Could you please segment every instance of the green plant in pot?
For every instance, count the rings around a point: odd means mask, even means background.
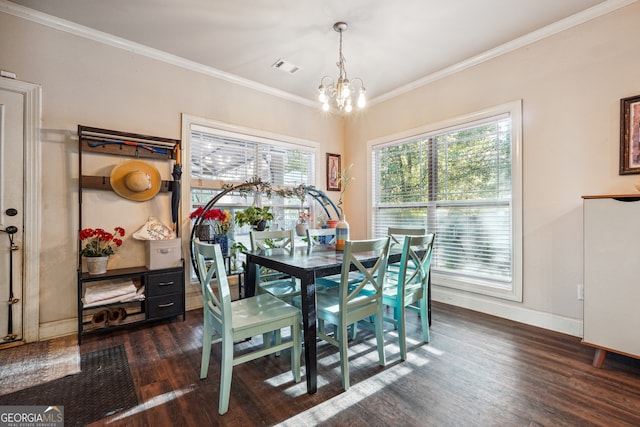
[[[235,221],[238,226],[250,225],[254,229],[258,231],[266,230],[267,226],[267,221],[270,221],[274,219],[273,214],[269,211],[271,207],[267,206],[263,207],[252,206],[242,211],[235,211]]]
[[[248,251],[248,249],[242,242],[236,241],[238,242],[234,242],[230,249],[231,251],[231,263],[232,261],[231,270],[234,272],[238,270],[239,266],[238,267],[239,256],[240,252]],[[246,264],[243,260],[242,265],[242,269],[245,270],[246,268]]]

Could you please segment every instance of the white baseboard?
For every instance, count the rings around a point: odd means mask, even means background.
[[[78,319],[74,317],[75,318],[49,322],[41,323],[39,329],[39,335],[38,340],[43,341],[61,337],[71,335],[77,335]]]
[[[583,331],[583,323],[581,319],[574,319],[522,307],[510,302],[491,299],[478,295],[466,292],[462,292],[449,288],[434,286],[432,288],[432,300],[464,308],[526,324],[574,336],[578,337],[582,337]]]

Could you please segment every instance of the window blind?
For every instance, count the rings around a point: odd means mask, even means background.
[[[226,183],[241,183],[258,177],[274,186],[293,187],[303,184],[314,185],[314,167],[315,151],[311,148],[286,142],[199,126],[193,126],[191,133],[191,197],[193,207],[202,206],[221,191],[220,185],[212,184],[218,181]],[[292,228],[295,224],[301,203],[296,199],[283,199],[272,193],[271,199],[258,202],[271,205],[275,218],[275,228]],[[229,193],[215,206],[233,211],[246,208],[254,203],[253,196],[244,197],[238,193]]]
[[[458,123],[452,126],[398,140],[378,144],[372,148],[372,213],[373,235],[378,236],[386,235],[388,227],[422,227],[437,234],[432,262],[432,272],[448,279],[446,283],[464,283],[464,289],[482,292],[483,288],[501,289],[510,292],[514,283],[514,259],[512,215],[512,122],[510,113],[500,113],[474,121]]]

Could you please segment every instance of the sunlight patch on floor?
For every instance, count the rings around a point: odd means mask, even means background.
[[[331,399],[293,417],[286,420],[278,425],[283,427],[290,426],[295,427],[316,425],[329,420],[335,415],[355,404],[369,397],[373,394],[380,391],[391,384],[412,373],[414,367],[398,365],[386,371],[384,371],[366,380],[351,386],[348,391],[340,394]]]
[[[115,417],[108,420],[105,424],[109,424],[113,422],[122,420],[126,418],[164,404],[170,401],[178,398],[193,391],[196,387],[193,385],[188,388],[170,392],[154,397],[147,401],[119,414]]]

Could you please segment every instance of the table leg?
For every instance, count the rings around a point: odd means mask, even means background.
[[[301,291],[303,324],[305,359],[305,365],[307,385],[307,391],[310,395],[317,392],[317,359],[316,336],[316,323],[317,319],[316,310],[315,281],[315,273],[309,277],[301,278]]]
[[[256,281],[257,277],[256,270],[258,267],[254,262],[247,261],[246,269],[244,275],[245,275],[244,282],[245,290],[244,288],[245,293],[245,297],[250,297],[255,295],[256,287]]]
[[[428,296],[427,301],[428,319],[428,323],[429,327],[431,326],[432,318],[432,305],[431,284],[431,272],[428,277],[428,282],[427,286],[428,290],[427,289]]]

